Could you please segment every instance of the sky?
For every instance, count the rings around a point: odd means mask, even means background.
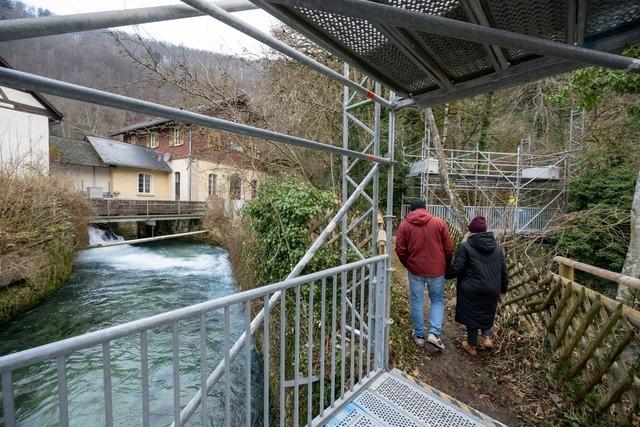
[[[158,40],[188,47],[236,55],[261,55],[266,51],[263,44],[220,22],[209,16],[138,25],[138,29],[142,35],[149,36]],[[129,8],[147,7],[182,3],[178,1],[164,0],[23,0],[26,4],[47,9],[58,15],[114,10]],[[260,9],[251,11],[235,12],[234,15],[254,26],[268,32],[278,21],[270,15]],[[120,30],[133,31],[133,27],[120,27]]]

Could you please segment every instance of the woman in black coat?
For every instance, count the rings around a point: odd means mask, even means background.
[[[491,329],[493,325],[497,306],[501,293],[506,293],[508,286],[508,272],[502,247],[498,245],[492,232],[488,232],[485,217],[476,217],[469,224],[469,233],[467,238],[458,248],[446,275],[447,279],[457,278],[457,299],[455,321],[467,326],[467,340],[463,342],[463,348],[474,357],[477,353],[478,339],[478,331],[481,331],[480,344],[487,348],[493,347]]]

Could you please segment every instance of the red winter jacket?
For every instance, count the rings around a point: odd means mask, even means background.
[[[441,219],[434,216],[424,209],[416,209],[406,215],[405,219],[400,225],[397,231],[395,250],[400,260],[410,273],[418,276],[435,277],[444,275],[454,253],[454,246],[445,222]]]

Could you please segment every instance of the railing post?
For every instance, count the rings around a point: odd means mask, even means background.
[[[383,370],[385,367],[385,320],[386,298],[386,284],[383,278],[382,272],[386,266],[382,263],[376,263],[376,271],[372,283],[375,290],[375,333],[374,354],[375,370]]]
[[[574,280],[574,270],[573,266],[568,265],[561,262],[559,262],[559,274],[560,276],[569,280],[573,282]]]

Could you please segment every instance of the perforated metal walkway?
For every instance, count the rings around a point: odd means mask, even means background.
[[[400,426],[405,427],[417,427],[421,426],[438,427],[466,427],[489,426],[503,426],[505,425],[481,413],[425,384],[420,382],[397,370],[393,370],[380,376],[366,389],[360,393],[331,420],[324,425],[328,427],[345,427],[349,426],[366,427]]]

